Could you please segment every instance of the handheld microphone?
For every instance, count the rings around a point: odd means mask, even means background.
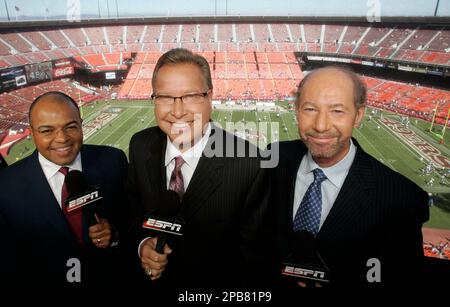
[[[291,239],[291,248],[292,252],[282,264],[282,275],[291,276],[307,282],[314,281],[321,283],[328,283],[330,280],[330,271],[317,250],[315,238],[310,232],[304,230],[294,233]]]
[[[100,194],[99,188],[94,186],[89,186],[84,175],[81,171],[75,170],[71,170],[66,176],[64,181],[68,191],[69,195],[65,202],[65,205],[68,213],[75,210],[83,210],[83,214],[88,222],[89,226],[92,226],[98,224],[98,222],[94,215],[95,211],[95,206],[99,203],[102,198]]]
[[[8,166],[5,160],[1,154],[0,155],[0,170],[6,168]]]
[[[182,220],[178,216],[181,206],[181,202],[177,193],[171,190],[167,190],[162,197],[162,205],[158,211],[153,214],[146,215],[146,219],[143,224],[143,228],[151,230],[157,233],[157,240],[156,251],[162,255],[164,252],[164,245],[165,245],[169,235],[182,236],[183,224]]]

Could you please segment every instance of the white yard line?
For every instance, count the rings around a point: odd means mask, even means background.
[[[96,142],[98,144],[103,144],[105,140],[111,136],[113,134],[120,128],[123,126],[126,121],[136,115],[140,110],[140,109],[130,115],[126,120],[123,120],[121,125],[119,125],[113,129],[111,133],[110,133],[104,138],[100,141]],[[92,136],[91,136],[90,140],[93,136],[94,138],[97,134],[97,133]],[[116,120],[120,118],[120,114],[117,118],[116,116]],[[103,131],[103,129],[100,129],[99,132]]]
[[[380,156],[381,157],[383,158],[383,162],[384,162],[391,166],[392,169],[397,171],[395,167],[389,162],[377,148],[373,145],[372,144],[363,133],[356,129],[355,129],[366,141]]]
[[[153,118],[147,123],[149,124],[145,126],[144,129],[149,128],[151,123],[154,121],[155,121],[156,117],[154,115]],[[123,150],[125,153],[129,148],[129,146],[130,142],[128,142],[128,144]],[[123,139],[121,138],[127,135],[127,133],[123,135],[119,140]],[[135,124],[131,127],[133,127],[137,124]],[[131,141],[131,137],[130,135],[130,139]],[[120,143],[119,141],[118,143]]]
[[[408,142],[406,142],[403,138],[393,131],[387,127],[386,126],[382,121],[377,120],[382,126],[383,129],[387,131],[391,136],[392,134],[394,138],[398,139],[403,146],[405,148],[411,153],[415,156],[419,158],[420,157],[422,157],[428,161],[432,161],[434,165],[435,164],[431,159],[421,153],[413,147],[408,146]],[[416,135],[417,136],[423,139],[422,137],[418,135],[414,132]],[[425,142],[427,141],[425,140],[424,140]]]

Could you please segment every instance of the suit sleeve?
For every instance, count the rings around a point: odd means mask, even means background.
[[[139,181],[137,171],[139,164],[137,154],[138,156],[138,143],[135,137],[133,137],[130,142],[128,175],[126,183],[126,197],[129,208],[129,241],[130,245],[129,247],[130,255],[136,262],[138,255],[138,246],[145,236],[142,228],[142,224],[144,215],[144,211],[138,187],[139,187]]]
[[[424,256],[423,247],[422,226],[429,218],[428,197],[426,193],[419,188],[408,185],[409,188],[405,189],[405,193],[400,193],[403,199],[398,200],[402,205],[395,224],[388,232],[387,236],[388,240],[384,250],[384,255],[385,263],[381,262],[382,268],[382,282],[384,277],[385,284],[396,286],[418,286],[421,281],[423,273],[423,264]]]
[[[256,174],[253,183],[250,187],[241,218],[240,224],[241,232],[241,250],[243,254],[241,272],[244,273],[243,278],[244,286],[251,287],[260,286],[264,285],[264,274],[262,273],[264,268],[264,244],[265,240],[263,230],[263,220],[265,212],[267,208],[269,193],[268,174],[266,169],[260,168]]]
[[[2,245],[2,249],[0,255],[0,287],[4,287],[8,288],[20,286],[20,278],[24,276],[21,268],[19,259],[20,255],[17,244],[18,240],[17,239],[14,231],[10,224],[1,211],[0,214],[0,241]]]
[[[126,234],[128,215],[129,217],[128,209],[126,204],[125,191],[125,186],[127,178],[128,168],[128,162],[126,156],[121,150],[117,159],[119,166],[118,182],[119,181],[118,187],[119,191],[116,191],[118,196],[115,200],[115,208],[113,224],[117,231],[119,235],[119,241],[123,236],[123,239],[126,239],[125,232]]]
[[[139,195],[138,185],[138,181],[136,169],[137,165],[136,166],[135,137],[130,141],[129,154],[129,162],[128,175],[126,183],[126,194],[127,202],[129,206],[130,226],[130,233],[135,234],[139,228],[140,230],[141,220],[143,215],[140,196]]]

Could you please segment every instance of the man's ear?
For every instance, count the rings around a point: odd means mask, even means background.
[[[365,113],[365,105],[358,108],[357,112],[354,124],[354,128],[358,128],[364,117]]]

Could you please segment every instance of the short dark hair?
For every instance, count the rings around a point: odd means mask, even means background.
[[[28,117],[30,125],[31,123],[31,115],[33,110],[39,101],[40,101],[45,98],[51,96],[57,96],[59,99],[56,101],[63,101],[71,103],[76,109],[79,115],[80,115],[80,111],[78,106],[74,99],[68,95],[62,92],[56,91],[52,91],[42,94],[33,100],[29,108]]]
[[[298,87],[296,97],[295,105],[298,109],[299,100],[306,83],[307,83],[309,79],[317,73],[323,70],[328,69],[333,69],[338,71],[344,74],[350,78],[352,82],[354,91],[354,102],[356,109],[366,105],[367,97],[367,89],[364,83],[357,74],[348,67],[335,65],[331,65],[316,69],[312,71],[304,78],[303,78]]]
[[[196,54],[189,50],[182,48],[176,48],[170,50],[162,55],[158,60],[154,69],[152,79],[152,87],[154,88],[157,76],[159,71],[162,67],[166,65],[185,64],[192,64],[197,66],[202,72],[202,74],[206,81],[208,89],[213,89],[213,85],[211,76],[210,67],[207,61],[203,56]]]

